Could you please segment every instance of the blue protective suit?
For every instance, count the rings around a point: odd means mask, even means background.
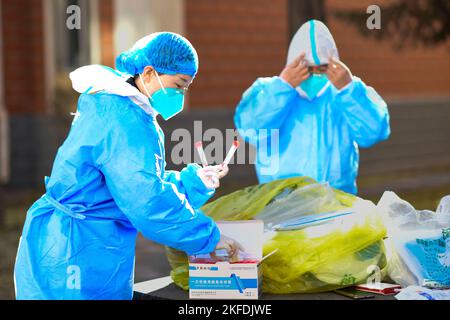
[[[74,88],[79,91],[103,90],[95,94],[85,93],[80,96],[77,113],[68,136],[58,151],[50,178],[46,180],[46,194],[36,201],[28,211],[19,246],[15,267],[16,299],[132,299],[136,232],[140,232],[146,237],[162,244],[193,254],[209,253],[213,251],[220,237],[220,232],[213,220],[198,210],[213,194],[215,190],[206,188],[197,174],[198,165],[190,164],[180,172],[165,171],[163,135],[147,98],[117,74],[99,66],[88,66],[71,73]]]
[[[388,138],[390,134],[389,117],[387,105],[374,89],[365,85],[359,78],[353,76],[353,81],[342,90],[338,90],[328,81],[315,97],[310,99],[300,87],[295,88],[277,76],[270,78],[259,78],[243,95],[237,107],[234,120],[240,135],[248,142],[256,146],[257,150],[255,166],[259,182],[263,183],[278,179],[296,176],[309,176],[320,182],[329,182],[331,186],[350,193],[357,193],[356,179],[358,174],[359,156],[358,147],[366,148]],[[311,20],[300,28],[299,32],[293,37],[288,56],[288,64],[302,52],[306,53],[305,60],[311,65],[326,64],[331,56],[338,57],[334,42],[327,28],[321,23],[315,20]]]
[[[328,86],[323,94],[312,100],[305,99],[291,86],[278,77],[271,78],[259,78],[244,94],[237,108],[235,116],[235,124],[241,136],[248,142],[257,146],[256,169],[259,182],[263,183],[278,179],[301,175],[309,176],[320,182],[329,182],[331,186],[353,194],[357,193],[356,179],[358,172],[359,156],[358,147],[369,147],[377,142],[388,138],[390,133],[389,118],[386,104],[373,88],[368,87],[358,78],[354,77],[351,85],[340,92],[333,86]],[[278,129],[279,145],[274,146],[276,132],[270,129]]]

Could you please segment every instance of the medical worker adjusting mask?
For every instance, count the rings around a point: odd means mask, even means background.
[[[81,94],[77,106],[77,113],[67,137],[56,155],[50,177],[45,179],[45,193],[28,210],[17,255],[14,273],[16,299],[131,299],[133,294],[135,250],[136,237],[139,231],[144,237],[159,243],[185,252],[189,255],[205,254],[224,249],[232,256],[239,251],[239,243],[221,234],[214,221],[199,210],[214,194],[221,178],[227,173],[227,168],[220,166],[201,167],[195,163],[189,164],[180,171],[166,170],[163,132],[155,118],[159,112],[164,119],[169,119],[182,110],[184,93],[198,71],[198,58],[195,50],[188,40],[174,33],[162,32],[149,35],[140,40],[129,50],[119,55],[116,60],[117,70],[99,65],[84,66],[72,72],[70,78],[74,89]]]
[[[236,127],[243,138],[257,148],[255,167],[259,182],[263,183],[279,179],[298,176],[309,176],[321,183],[328,183],[333,187],[351,193],[357,194],[356,180],[359,167],[359,147],[366,148],[388,138],[390,134],[389,115],[386,103],[373,88],[367,85],[359,78],[352,75],[348,67],[340,60],[335,42],[328,28],[321,21],[311,20],[302,25],[294,36],[289,47],[286,66],[279,75],[259,78],[245,91],[236,109],[234,120]]]
[[[310,20],[301,27],[292,40],[290,45],[287,59],[288,63],[286,67],[280,75],[280,77],[296,88],[300,95],[312,100],[322,94],[330,84],[339,90],[352,82],[352,76],[350,71],[342,62],[338,61],[339,57],[335,42],[328,29],[324,24],[316,20]]]

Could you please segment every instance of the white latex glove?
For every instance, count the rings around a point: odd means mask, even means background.
[[[200,178],[205,185],[207,187],[211,189],[215,189],[219,187],[220,185],[220,179],[227,175],[229,170],[228,166],[221,165],[217,165],[215,166],[208,166],[201,168],[197,171],[197,173]]]
[[[225,235],[221,234],[220,240],[219,241],[214,250],[218,250],[225,249],[229,255],[230,261],[232,261],[236,260],[238,255],[239,251],[244,251],[241,245],[235,240]],[[212,252],[211,255],[212,258],[216,258],[216,256],[215,252]]]

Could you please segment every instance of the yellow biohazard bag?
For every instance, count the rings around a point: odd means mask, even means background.
[[[386,262],[383,239],[387,233],[374,204],[347,193],[332,188],[327,184],[321,184],[308,177],[296,177],[244,188],[222,197],[202,207],[203,212],[217,221],[244,220],[256,218],[265,221],[265,231],[264,255],[277,251],[262,262],[263,278],[263,292],[280,294],[329,291],[344,287],[366,282],[369,277],[383,278],[385,274]],[[167,257],[172,268],[171,277],[178,286],[186,290],[189,288],[188,274],[188,260],[185,253],[166,247]],[[308,223],[301,222],[306,218]]]

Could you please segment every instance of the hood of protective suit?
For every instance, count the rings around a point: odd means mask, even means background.
[[[90,65],[81,67],[70,73],[69,76],[72,82],[72,86],[74,90],[80,93],[91,93],[99,91],[103,91],[121,96],[128,97],[136,104],[144,110],[148,115],[156,116],[157,112],[152,108],[147,97],[143,94],[134,86],[126,82],[129,76],[121,73],[111,68],[100,65]]]
[[[291,41],[288,52],[287,63],[288,65],[290,63],[303,52],[305,52],[305,59],[309,65],[317,65],[328,64],[331,57],[339,60],[338,51],[335,42],[329,30],[323,22],[316,20],[310,20],[302,25],[296,33]]]
[[[288,51],[287,64],[291,63],[296,58],[303,52],[305,53],[305,59],[308,65],[316,66],[317,65],[328,64],[331,57],[338,59],[339,57],[335,42],[328,28],[321,21],[315,20],[310,20],[301,26],[292,39]],[[306,99],[311,100],[322,95],[331,83],[326,79],[322,79],[323,84],[315,88],[313,94],[306,92],[304,87],[311,84],[311,79],[307,79],[306,81],[296,88],[299,95]]]

